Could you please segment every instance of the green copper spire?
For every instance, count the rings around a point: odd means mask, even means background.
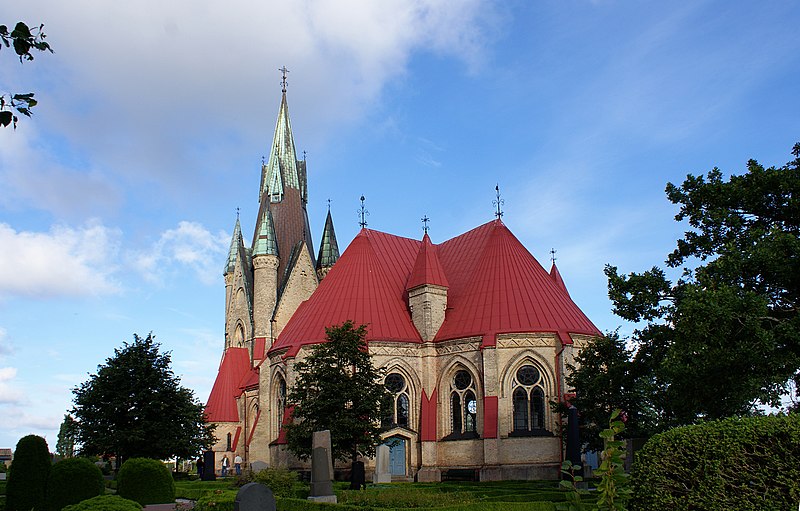
[[[278,255],[277,241],[272,216],[267,203],[262,205],[256,237],[254,241],[252,253],[252,257],[263,255]]]
[[[332,267],[340,256],[329,205],[318,256],[317,261],[316,269],[327,268]]]
[[[243,243],[239,218],[237,209],[237,217],[229,251],[228,259],[224,270],[223,275],[227,275],[233,272],[234,270],[238,252],[239,245]]]
[[[262,172],[262,180],[259,197],[259,201],[266,192],[271,202],[278,202],[282,200],[285,187],[300,189],[302,181],[293,138],[285,89],[284,87],[269,159],[263,167]]]

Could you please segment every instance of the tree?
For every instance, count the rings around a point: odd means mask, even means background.
[[[35,435],[27,435],[19,440],[14,451],[14,459],[10,468],[6,490],[6,496],[5,509],[9,511],[27,511],[33,509],[44,509],[46,485],[51,466],[50,453],[45,439]]]
[[[70,414],[65,414],[64,419],[61,424],[57,438],[56,451],[57,454],[64,458],[70,458],[74,456],[75,448],[75,440],[77,433],[77,428],[78,424]]]
[[[621,410],[627,426],[624,437],[648,437],[659,430],[654,381],[642,360],[636,358],[636,351],[614,332],[594,339],[575,356],[575,364],[568,364],[567,384],[576,390],[576,395],[569,401],[580,412],[581,443],[589,450],[599,451],[603,449],[603,439],[599,434],[608,427],[608,417],[616,410]]]
[[[641,273],[619,274],[615,266],[605,267],[614,313],[627,320],[646,323],[631,339],[638,345],[637,364],[650,369],[657,390],[660,419],[664,425],[690,424],[699,420],[757,413],[758,403],[778,406],[791,381],[800,382],[800,315],[800,143],[793,147],[794,160],[781,167],[765,168],[753,159],[747,163],[747,173],[725,180],[717,167],[704,176],[688,175],[682,185],[667,184],[666,191],[669,201],[681,206],[676,221],[687,220],[690,227],[666,261],[668,267],[683,270],[680,278],[674,284],[658,266]]]
[[[115,349],[114,356],[107,359],[89,379],[74,389],[74,405],[72,412],[78,421],[77,440],[81,445],[81,453],[87,455],[116,455],[118,468],[126,458],[137,457],[163,459],[173,457],[188,458],[215,442],[213,426],[205,423],[204,406],[195,399],[192,391],[180,386],[180,379],[170,370],[171,358],[169,353],[161,354],[151,332],[145,339],[135,334],[133,343],[124,342],[122,349]]]
[[[12,46],[21,63],[25,60],[32,61],[34,57],[30,50],[47,51],[54,53],[49,44],[45,41],[46,37],[43,31],[44,24],[32,30],[23,22],[18,22],[10,33],[6,25],[0,25],[0,51],[4,45],[7,49]],[[14,114],[13,109],[26,116],[31,117],[31,110],[37,103],[33,93],[9,93],[0,95],[0,126],[6,127],[13,123],[15,129],[19,118]]]
[[[312,451],[312,432],[330,429],[331,437],[332,458],[343,461],[351,459],[354,463],[359,456],[373,456],[380,440],[380,420],[392,407],[391,396],[383,385],[383,372],[374,367],[365,340],[367,330],[365,324],[355,328],[352,321],[346,321],[342,325],[326,328],[327,342],[313,346],[310,355],[304,360],[294,364],[297,378],[289,394],[289,402],[294,403],[293,422],[286,425],[288,448],[301,459],[308,459]]]

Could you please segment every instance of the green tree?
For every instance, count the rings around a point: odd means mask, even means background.
[[[70,414],[65,414],[57,436],[56,453],[64,458],[70,458],[74,456],[75,448],[75,441],[77,433],[77,423]]]
[[[181,386],[180,381],[170,368],[171,358],[169,353],[161,354],[152,333],[143,339],[135,334],[133,342],[123,344],[89,379],[74,389],[74,407],[72,411],[78,422],[77,442],[81,444],[81,453],[87,455],[116,455],[118,468],[126,458],[137,457],[163,459],[172,457],[189,458],[214,442],[213,427],[205,422],[204,406],[196,400],[192,391]]]
[[[352,321],[346,321],[342,325],[326,328],[327,342],[313,346],[307,359],[293,364],[297,377],[289,395],[289,402],[294,404],[293,422],[286,425],[289,449],[302,459],[308,459],[312,451],[312,432],[330,429],[332,453],[333,458],[342,461],[351,460],[355,462],[359,456],[373,456],[380,441],[380,421],[391,407],[391,396],[383,385],[383,372],[373,366],[365,338],[367,330],[366,324],[355,328]]]
[[[783,166],[766,168],[754,160],[747,162],[747,173],[725,179],[717,167],[704,176],[688,175],[682,185],[667,184],[666,191],[669,201],[681,206],[676,221],[688,221],[689,229],[666,260],[667,267],[682,270],[680,279],[673,283],[659,267],[641,273],[619,274],[616,267],[606,266],[610,295],[615,313],[626,320],[645,323],[632,339],[639,345],[635,363],[652,371],[662,426],[688,424],[698,420],[756,413],[758,403],[778,405],[790,382],[800,380],[800,315],[800,144],[795,144],[792,153],[796,158]]]
[[[21,63],[25,60],[32,61],[34,57],[30,50],[46,51],[53,52],[49,44],[45,41],[46,37],[43,31],[43,25],[33,29],[23,22],[18,22],[10,32],[6,25],[0,25],[0,50],[4,47],[9,48],[13,46],[15,52]],[[13,110],[26,116],[31,117],[31,110],[37,103],[33,93],[2,93],[0,97],[0,127],[6,127],[13,123],[15,129],[18,119]]]
[[[44,509],[45,503],[46,482],[51,468],[51,460],[48,447],[44,438],[34,435],[27,435],[19,440],[14,451],[14,459],[10,468],[6,490],[5,510],[10,511],[28,511],[32,509],[39,510]]]
[[[624,437],[648,437],[659,430],[657,409],[654,394],[656,384],[645,364],[649,359],[637,359],[635,348],[626,346],[626,342],[614,332],[594,339],[575,357],[575,364],[568,364],[567,384],[576,390],[576,396],[569,401],[579,410],[582,443],[589,449],[599,451],[603,449],[603,439],[600,434],[608,427],[608,418],[614,410],[621,409],[628,424]]]

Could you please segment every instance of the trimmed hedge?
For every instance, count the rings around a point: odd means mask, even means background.
[[[788,416],[775,416],[727,419],[674,429],[651,438],[637,454],[632,470],[633,494],[630,504],[633,509],[648,511],[701,509],[706,510],[776,510],[795,509],[800,501],[800,416],[793,414]]]
[[[116,495],[101,495],[66,507],[61,511],[140,511],[143,507],[133,500],[125,499]]]
[[[253,475],[253,481],[264,485],[268,487],[276,498],[281,497],[297,497],[296,493],[300,485],[297,473],[283,468],[267,468],[258,472]]]
[[[14,459],[10,468],[6,493],[6,511],[21,511],[40,510],[44,509],[46,485],[51,465],[49,450],[44,438],[34,435],[28,435],[18,441],[14,454]]]
[[[234,501],[239,490],[215,490],[211,493],[207,494],[196,501],[194,508],[195,511],[234,511]]]
[[[60,511],[63,507],[104,494],[105,490],[105,482],[99,467],[86,458],[69,458],[61,461],[52,466],[47,482],[46,499],[46,504],[48,511]]]
[[[145,458],[131,458],[123,463],[117,476],[117,492],[120,496],[137,502],[142,505],[169,503],[175,502],[175,483],[169,470],[161,461]]]

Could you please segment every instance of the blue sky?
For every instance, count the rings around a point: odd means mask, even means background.
[[[205,402],[211,387],[223,346],[223,266],[238,206],[246,237],[254,227],[262,155],[268,152],[280,97],[280,66],[289,67],[288,99],[297,149],[308,153],[311,232],[318,244],[329,198],[341,249],[358,231],[358,197],[366,195],[369,227],[420,239],[422,215],[429,216],[432,241],[442,242],[493,218],[494,186],[499,183],[505,202],[503,220],[546,268],[551,247],[573,299],[602,330],[633,328],[611,314],[602,268],[608,262],[629,273],[661,263],[685,227],[672,220],[677,209],[664,198],[664,185],[718,167],[728,174],[743,172],[749,157],[768,165],[783,165],[800,136],[800,37],[800,4],[793,1],[747,2],[500,1],[356,0],[195,2],[188,0],[127,2],[30,0],[0,7],[0,23],[42,23],[55,52],[21,65],[7,49],[0,50],[0,92],[35,92],[40,103],[32,119],[21,119],[18,129],[0,131],[0,447],[12,447],[24,433],[43,434],[54,449],[58,427],[71,402],[71,390],[133,334],[153,331],[172,356],[175,373]]]

